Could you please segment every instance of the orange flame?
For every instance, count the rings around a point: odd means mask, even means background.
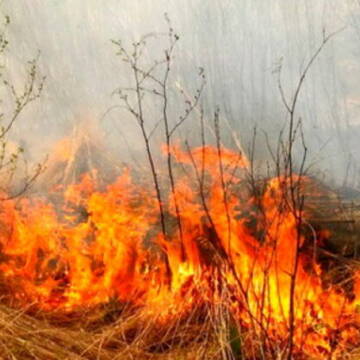
[[[290,180],[283,177],[268,180],[264,191],[256,196],[250,195],[244,173],[249,163],[242,155],[225,148],[201,147],[186,151],[178,146],[168,149],[178,164],[185,168],[184,175],[178,175],[174,193],[169,194],[166,209],[167,235],[162,234],[159,225],[158,203],[150,187],[139,184],[132,179],[130,170],[126,169],[118,179],[104,190],[100,190],[93,177],[85,174],[81,182],[56,191],[57,198],[62,197],[57,205],[45,198],[32,198],[1,203],[0,219],[1,273],[14,298],[23,303],[34,301],[41,309],[70,311],[76,308],[104,303],[113,298],[143,306],[149,313],[160,313],[165,317],[179,314],[202,302],[223,301],[244,325],[259,331],[265,326],[272,339],[285,339],[289,331],[289,312],[292,296],[294,300],[295,346],[318,358],[327,358],[328,354],[341,352],[345,347],[360,341],[359,332],[360,281],[358,274],[354,275],[352,297],[335,285],[325,289],[321,281],[322,270],[305,246],[309,239],[299,228],[298,218],[307,218],[304,211],[295,212],[283,199]],[[174,196],[179,207],[182,237],[178,231],[174,206]],[[221,278],[223,285],[232,293],[227,299],[215,284]],[[165,256],[170,272],[165,268]],[[292,292],[292,279],[296,281]],[[301,179],[304,184],[309,179]]]

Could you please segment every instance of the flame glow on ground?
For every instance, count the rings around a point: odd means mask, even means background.
[[[179,235],[173,193],[168,191],[165,216],[167,227],[166,239],[160,229],[158,204],[151,184],[133,180],[131,169],[125,169],[115,182],[105,188],[96,183],[96,174],[85,174],[79,183],[64,187],[59,186],[47,197],[33,197],[2,202],[0,214],[1,277],[16,304],[34,303],[45,311],[70,311],[105,303],[113,298],[140,306],[150,315],[155,314],[163,318],[180,316],[199,304],[220,303],[246,328],[259,333],[265,329],[271,341],[286,342],[289,331],[289,312],[291,293],[291,278],[294,268],[297,240],[300,246],[294,293],[294,341],[297,349],[316,358],[328,358],[329,354],[338,354],[360,343],[360,287],[359,274],[354,270],[351,292],[335,285],[325,287],[322,282],[322,268],[314,260],[313,246],[314,236],[309,237],[305,231],[298,235],[296,220],[292,211],[284,205],[283,185],[287,180],[281,177],[268,180],[264,191],[257,197],[250,195],[244,174],[249,162],[238,153],[222,148],[219,161],[219,149],[208,146],[185,151],[176,146],[171,150],[175,167],[183,169],[176,178],[175,193],[181,219],[182,240]]]

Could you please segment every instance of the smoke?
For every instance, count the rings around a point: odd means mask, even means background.
[[[334,179],[341,184],[345,180],[353,186],[359,186],[360,174],[357,162],[360,151],[358,140],[360,133],[359,111],[360,95],[358,53],[360,49],[360,7],[356,2],[339,0],[301,0],[286,2],[279,0],[268,1],[258,0],[156,0],[109,0],[105,2],[94,0],[31,0],[4,0],[1,10],[12,18],[8,35],[10,43],[7,62],[10,78],[17,83],[21,80],[21,65],[41,52],[39,63],[41,73],[47,76],[46,86],[41,99],[26,110],[13,132],[13,136],[25,143],[30,153],[45,153],[53,141],[69,133],[73,126],[89,117],[99,120],[110,143],[122,154],[141,151],[142,143],[136,126],[130,116],[116,107],[120,100],[110,94],[118,87],[131,83],[131,74],[115,55],[116,50],[110,39],[122,39],[127,46],[145,33],[166,31],[163,14],[168,13],[174,28],[180,37],[171,78],[172,93],[176,93],[180,87],[191,93],[198,87],[198,67],[204,68],[208,80],[203,96],[203,102],[208,118],[218,105],[224,122],[238,133],[246,148],[254,126],[266,131],[273,140],[285,123],[285,109],[281,101],[274,70],[282,59],[282,82],[286,96],[291,98],[304,65],[320,44],[324,29],[328,33],[344,28],[325,48],[312,68],[302,90],[296,115],[303,119],[305,136],[311,160],[327,179]],[[150,63],[167,45],[159,39],[145,55]],[[146,110],[155,123],[159,115],[155,105]],[[181,110],[181,102],[172,101],[172,113],[175,117]],[[193,122],[189,121],[184,134],[191,134]],[[266,151],[260,140],[260,157]]]

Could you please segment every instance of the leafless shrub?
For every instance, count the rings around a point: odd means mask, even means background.
[[[310,58],[301,73],[293,95],[287,98],[281,80],[282,63],[275,70],[280,96],[287,115],[287,123],[280,133],[275,150],[271,145],[265,133],[265,137],[271,159],[268,169],[268,175],[283,178],[278,213],[280,218],[285,211],[290,211],[296,220],[296,247],[290,279],[289,297],[290,301],[289,308],[284,310],[284,318],[288,318],[288,340],[282,347],[272,343],[267,326],[269,320],[265,315],[264,298],[258,300],[259,317],[250,310],[247,287],[238,276],[230,251],[232,242],[231,233],[231,216],[228,205],[228,199],[232,184],[224,180],[224,166],[222,158],[223,140],[221,134],[220,113],[217,109],[214,113],[214,121],[212,126],[207,124],[211,130],[217,151],[218,165],[224,205],[228,226],[226,243],[228,244],[225,249],[218,233],[207,202],[207,193],[204,167],[206,155],[204,149],[201,166],[193,159],[189,142],[185,139],[185,146],[193,167],[193,175],[202,207],[213,235],[207,239],[211,247],[217,252],[220,279],[226,289],[226,280],[221,278],[221,266],[225,266],[232,273],[242,296],[242,300],[252,323],[252,335],[256,334],[256,347],[252,356],[266,359],[270,357],[292,360],[294,352],[295,317],[295,289],[297,278],[301,238],[305,221],[303,214],[306,199],[303,189],[303,180],[307,173],[307,149],[302,128],[302,119],[297,113],[297,104],[304,82],[308,76],[312,66],[326,45],[339,31],[327,35],[324,30],[322,42]],[[132,45],[132,50],[127,50],[121,41],[113,41],[117,48],[120,59],[126,64],[133,75],[133,86],[116,90],[125,110],[131,114],[139,127],[143,138],[158,203],[162,232],[165,240],[168,236],[164,185],[160,176],[161,170],[156,166],[151,139],[161,123],[163,130],[161,138],[167,148],[166,157],[167,175],[174,201],[179,237],[182,245],[183,236],[181,216],[175,188],[176,178],[173,163],[173,156],[170,150],[173,144],[173,138],[177,131],[192,113],[196,113],[199,119],[201,144],[203,149],[207,145],[205,126],[204,112],[200,102],[200,97],[205,85],[205,72],[200,71],[201,85],[194,96],[189,96],[183,91],[186,112],[175,120],[169,117],[169,80],[172,67],[173,56],[179,36],[174,32],[169,18],[165,16],[169,31],[164,34],[147,34]],[[253,138],[249,152],[250,164],[247,174],[248,188],[255,201],[262,222],[261,226],[265,235],[273,219],[267,218],[262,207],[261,197],[266,186],[266,180],[258,178],[254,167],[257,136],[257,129],[254,129]],[[168,45],[160,58],[151,64],[143,65],[142,58],[150,41],[155,41],[164,36],[168,38]],[[216,312],[216,322],[219,326],[217,335],[223,344],[230,326],[235,326],[238,334],[243,334],[242,326],[232,320],[226,309],[223,308]],[[160,99],[161,114],[160,119],[154,126],[144,110],[144,100],[147,96]],[[228,359],[233,357],[228,341],[222,349],[221,358]],[[299,163],[296,161],[294,152],[299,150],[299,143],[302,150]],[[276,239],[273,239],[273,249],[274,255],[276,250]],[[186,260],[186,253],[182,248],[182,260]],[[266,297],[266,282],[262,294]],[[239,156],[243,155],[239,146]],[[254,257],[254,268],[257,261]]]
[[[164,201],[164,188],[160,178],[160,171],[156,165],[154,151],[151,143],[151,139],[162,123],[164,132],[160,137],[167,148],[166,155],[166,162],[168,178],[175,208],[177,225],[182,249],[182,256],[185,261],[185,253],[183,247],[183,233],[180,213],[175,186],[172,154],[169,150],[173,144],[173,138],[179,128],[189,117],[198,104],[205,84],[205,77],[203,71],[199,73],[201,80],[200,86],[193,97],[184,99],[185,106],[184,111],[176,120],[169,118],[169,79],[175,50],[179,37],[174,31],[169,18],[165,13],[165,18],[168,28],[167,33],[152,33],[142,36],[139,41],[133,42],[131,50],[126,49],[120,40],[112,40],[117,48],[117,54],[123,63],[127,65],[133,76],[133,86],[125,88],[121,87],[114,92],[118,95],[123,104],[123,108],[131,114],[140,128],[150,168],[159,209],[161,227],[164,238],[168,238],[168,231],[166,221],[167,210]],[[150,64],[146,64],[143,58],[148,45],[165,37],[167,39],[168,45],[161,56]],[[159,119],[154,125],[144,109],[144,100],[149,97],[160,99],[160,110]]]
[[[1,195],[2,200],[12,199],[21,195],[26,192],[40,174],[44,168],[43,164],[38,164],[34,169],[29,172],[25,158],[23,154],[25,150],[19,146],[13,146],[9,138],[9,133],[24,111],[29,105],[40,97],[44,86],[45,77],[40,77],[38,69],[38,56],[26,64],[25,70],[26,76],[21,87],[15,85],[8,79],[5,62],[6,53],[9,45],[6,35],[6,30],[10,23],[10,18],[5,15],[5,22],[0,33],[0,82],[7,97],[6,106],[4,106],[5,100],[0,98],[0,103],[3,107],[0,111],[0,173],[1,179],[0,192],[4,194],[9,194],[14,178],[17,167],[20,161],[25,162],[24,174],[21,174],[22,179],[18,188],[12,195]]]

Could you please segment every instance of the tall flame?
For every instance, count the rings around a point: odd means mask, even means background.
[[[66,187],[57,187],[48,198],[38,197],[2,202],[0,212],[1,276],[13,298],[20,303],[34,302],[42,309],[67,311],[104,303],[114,298],[141,306],[150,314],[155,313],[164,317],[176,316],[203,302],[222,302],[243,325],[259,331],[264,327],[271,338],[285,340],[289,331],[289,318],[292,298],[294,302],[295,345],[303,351],[319,358],[327,358],[329,354],[343,351],[345,347],[360,342],[359,327],[360,287],[359,274],[354,271],[353,288],[350,294],[338,286],[323,287],[321,266],[314,260],[310,238],[299,226],[298,217],[306,219],[307,213],[284,205],[284,189],[288,188],[288,178],[280,177],[268,180],[264,190],[255,196],[250,192],[245,175],[249,161],[242,155],[225,148],[201,147],[184,152],[178,145],[168,150],[179,169],[174,191],[169,191],[165,207],[166,235],[161,232],[158,203],[151,186],[134,181],[130,169],[125,169],[113,184],[102,189],[96,182],[96,177],[84,174],[80,182]],[[182,232],[177,228],[175,200],[179,209]],[[231,296],[225,296],[225,287]],[[310,181],[304,178],[302,184]]]

